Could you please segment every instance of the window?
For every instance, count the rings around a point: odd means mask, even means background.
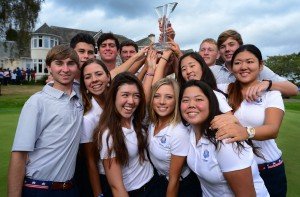
[[[58,45],[58,39],[53,37],[50,37],[50,48],[54,47],[54,46]]]
[[[43,41],[44,39],[44,48],[50,48],[49,45],[49,37],[48,36],[44,36]]]
[[[43,37],[41,36],[39,36],[38,41],[38,47],[41,47],[39,48],[43,47]]]
[[[33,36],[31,40],[31,48],[51,48],[59,44],[58,38],[53,37],[49,36]]]
[[[44,68],[45,60],[41,59],[34,59],[33,61],[33,65],[34,69],[38,72],[36,73],[44,73]]]
[[[38,61],[38,72],[41,73],[43,72],[43,62],[40,58]]]
[[[50,47],[53,48],[51,47],[55,46],[54,41],[54,39],[51,39],[50,42]]]

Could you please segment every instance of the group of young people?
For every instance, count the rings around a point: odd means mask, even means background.
[[[178,44],[174,42],[174,30],[169,26],[168,33],[170,49],[163,51],[157,51],[150,45],[139,50],[134,42],[127,41],[120,44],[112,33],[103,33],[96,43],[101,61],[94,56],[95,43],[92,37],[86,34],[78,34],[71,41],[70,46],[60,45],[53,47],[47,55],[46,63],[53,79],[41,91],[31,96],[22,109],[13,145],[8,174],[8,196],[176,196],[286,196],[287,185],[282,154],[275,142],[284,114],[284,107],[282,96],[291,96],[297,94],[297,86],[279,76],[263,65],[262,54],[255,45],[244,44],[240,34],[232,29],[219,34],[218,40],[206,39],[200,44],[199,52],[182,53]],[[123,64],[116,66],[118,51]],[[220,56],[220,65],[215,64]]]

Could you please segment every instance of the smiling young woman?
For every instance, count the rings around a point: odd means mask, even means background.
[[[94,139],[100,153],[100,158],[103,164],[105,173],[113,194],[113,196],[139,196],[143,195],[148,196],[157,196],[152,192],[155,192],[155,178],[153,168],[146,155],[147,136],[142,127],[142,122],[144,118],[146,103],[142,85],[135,75],[125,72],[117,75],[113,80],[107,95],[107,101],[102,113],[99,124],[94,135]]]

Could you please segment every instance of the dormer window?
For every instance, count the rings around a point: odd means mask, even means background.
[[[31,39],[31,48],[42,48],[49,49],[59,44],[58,38],[57,38],[50,36],[33,36]]]

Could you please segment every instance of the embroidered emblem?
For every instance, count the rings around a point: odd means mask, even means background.
[[[166,143],[166,136],[164,136],[166,135],[162,136],[161,140],[160,138],[161,143],[164,143],[162,144]]]
[[[258,104],[260,104],[262,101],[262,97],[259,97],[254,101]]]
[[[204,159],[207,159],[209,156],[209,151],[208,150],[204,150],[203,155]]]

